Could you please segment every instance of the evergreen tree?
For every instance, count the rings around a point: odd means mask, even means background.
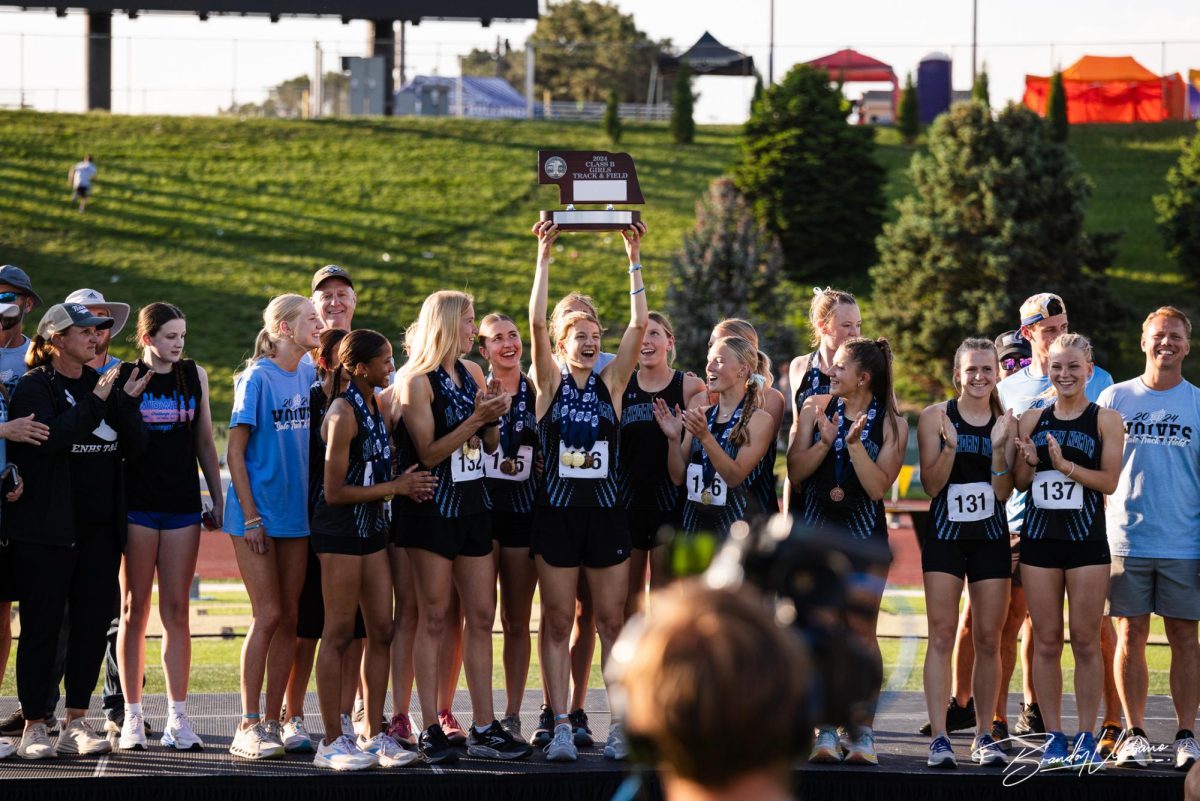
[[[672,101],[673,106],[670,122],[670,130],[674,141],[679,144],[688,144],[693,141],[695,132],[695,124],[693,118],[693,108],[695,97],[692,90],[690,68],[686,60],[680,63],[673,88]]]
[[[714,323],[726,317],[743,317],[751,321],[759,332],[761,349],[777,364],[795,352],[794,325],[787,317],[799,304],[794,290],[781,274],[781,254],[778,244],[755,220],[748,203],[728,177],[714,179],[707,194],[697,204],[695,228],[684,236],[682,250],[672,258],[672,282],[666,291],[665,308],[674,324],[679,365],[699,372],[705,363],[709,333]]]
[[[918,90],[914,84],[911,72],[907,74],[904,88],[901,97],[898,110],[898,129],[905,143],[912,145],[918,136],[920,128]]]
[[[1181,140],[1182,151],[1178,162],[1170,168],[1166,176],[1167,192],[1154,198],[1155,209],[1158,213],[1157,220],[1170,256],[1174,259],[1195,289],[1200,282],[1200,125],[1190,141]]]
[[[622,134],[622,125],[619,113],[619,100],[617,92],[614,90],[609,94],[603,118],[603,125],[605,132],[613,145],[619,144]]]
[[[1010,105],[995,119],[981,103],[959,103],[930,126],[927,152],[914,154],[909,172],[915,191],[898,203],[899,219],[886,225],[878,243],[882,261],[873,271],[872,326],[892,341],[902,375],[925,396],[943,397],[951,386],[951,357],[961,340],[970,336],[993,337],[1017,324],[1019,304],[1027,297],[1043,290],[1062,294],[1070,312],[1071,328],[1092,337],[1100,363],[1124,314],[1108,293],[1105,270],[1115,259],[1117,235],[1084,233],[1084,208],[1090,185],[1065,147],[1050,141],[1042,120],[1023,106]]]
[[[767,87],[744,129],[741,163],[736,172],[737,187],[745,194],[762,226],[780,241],[786,274],[792,279],[828,282],[830,275],[849,280],[862,279],[877,257],[874,241],[882,222],[884,172],[875,159],[872,127],[848,125],[841,96],[824,71],[797,64],[778,84]]]
[[[763,94],[764,90],[763,80],[760,73],[756,72],[755,75],[755,83],[750,106],[750,110],[752,114]]]
[[[983,104],[985,108],[990,108],[990,98],[989,83],[986,63],[983,68],[977,75],[972,88],[971,98]]]
[[[1067,102],[1061,71],[1055,71],[1051,79],[1047,104],[1047,111],[1046,122],[1051,140],[1057,143],[1065,143],[1068,137],[1069,129]]]

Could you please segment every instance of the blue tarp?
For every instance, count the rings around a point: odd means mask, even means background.
[[[461,79],[463,91],[463,108],[465,116],[492,117],[524,117],[526,113],[526,98],[504,79],[496,77],[466,76]],[[436,89],[448,95],[448,112],[454,114],[457,106],[458,77],[416,76],[398,91],[397,95],[411,95],[420,100],[427,89]]]

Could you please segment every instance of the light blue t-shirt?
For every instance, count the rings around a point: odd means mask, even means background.
[[[31,340],[25,338],[22,344],[12,348],[0,348],[0,382],[4,385],[10,399],[20,378],[28,369],[24,359],[31,344]]]
[[[284,371],[268,358],[261,358],[237,377],[230,426],[247,425],[251,429],[245,455],[245,461],[254,502],[269,537],[306,537],[309,533],[307,512],[308,442],[310,421],[309,390],[316,377],[312,366],[300,364],[294,372]],[[234,490],[226,494],[224,529],[235,536],[243,535],[244,513]]]
[[[1018,417],[1028,410],[1044,408],[1053,398],[1045,395],[1052,385],[1047,375],[1033,375],[1029,366],[1000,381],[997,387],[1002,407],[1013,412]],[[1019,532],[1023,523],[1027,493],[1013,491],[1006,506],[1010,532]],[[1103,390],[1113,385],[1112,375],[1099,366],[1095,366],[1091,377],[1085,387],[1085,395],[1089,401],[1095,402]]]
[[[1120,413],[1124,421],[1126,434],[1121,473],[1116,490],[1108,499],[1106,521],[1111,553],[1118,556],[1169,559],[1200,559],[1200,389],[1185,380],[1170,390],[1156,391],[1147,387],[1140,377],[1111,386],[1102,393],[1097,403]]]

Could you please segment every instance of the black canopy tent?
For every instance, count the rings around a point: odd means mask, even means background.
[[[663,94],[662,76],[677,73],[681,63],[686,61],[692,73],[699,75],[719,75],[749,77],[756,75],[752,57],[727,47],[706,31],[688,50],[678,56],[661,53],[653,65],[648,93],[648,103],[661,102]]]

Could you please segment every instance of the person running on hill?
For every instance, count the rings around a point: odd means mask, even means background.
[[[282,725],[279,720],[286,684],[295,656],[297,614],[309,548],[306,494],[308,482],[309,392],[315,377],[313,368],[300,362],[304,353],[318,346],[321,322],[310,300],[298,295],[280,295],[267,304],[252,356],[243,371],[236,376],[227,457],[233,491],[227,495],[223,524],[231,538],[254,618],[242,648],[241,673],[242,717],[229,751],[238,758],[255,759],[278,757],[284,753]],[[266,720],[259,708],[264,675],[266,679]]]
[[[159,302],[141,308],[133,341],[142,347],[141,360],[120,365],[118,383],[125,383],[130,375],[147,371],[150,377],[138,406],[149,436],[147,448],[124,461],[128,533],[121,573],[122,610],[116,648],[121,687],[126,688],[119,748],[145,749],[146,742],[141,701],[145,661],[145,634],[156,575],[160,617],[164,628],[162,656],[170,713],[160,742],[180,750],[200,749],[204,744],[192,727],[185,708],[191,662],[189,593],[198,555],[202,512],[197,464],[203,472],[213,503],[213,529],[221,524],[223,496],[218,456],[213,438],[207,374],[201,366],[183,356],[187,331],[185,318],[178,306]]]
[[[79,213],[84,213],[91,196],[92,185],[97,172],[92,156],[88,153],[82,161],[77,163],[69,170],[68,183],[73,190],[72,201],[79,200]]]

